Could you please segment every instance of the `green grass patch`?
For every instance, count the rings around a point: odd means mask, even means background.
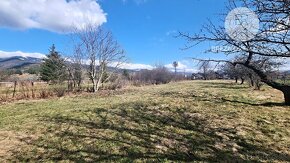
[[[18,161],[23,162],[32,161],[54,162],[58,161],[67,162],[190,162],[195,161],[218,162],[246,162],[250,161],[267,162],[285,162],[290,161],[290,154],[289,150],[290,142],[290,108],[282,105],[283,99],[281,93],[267,87],[262,91],[254,91],[247,87],[234,84],[229,81],[189,81],[161,85],[127,89],[113,95],[106,96],[98,95],[91,95],[34,101],[25,101],[1,105],[0,110],[0,143],[7,145],[0,148],[0,161]]]

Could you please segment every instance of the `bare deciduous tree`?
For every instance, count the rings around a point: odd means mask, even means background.
[[[180,36],[186,39],[190,44],[186,45],[188,49],[200,43],[209,41],[214,42],[221,47],[228,47],[222,49],[222,48],[217,51],[211,49],[209,52],[226,54],[230,58],[223,60],[213,59],[209,59],[205,61],[224,62],[234,65],[241,65],[253,71],[261,80],[263,82],[275,89],[279,90],[284,93],[285,105],[290,105],[290,86],[285,84],[280,83],[272,79],[267,72],[268,63],[277,63],[284,58],[290,58],[290,20],[289,22],[290,14],[290,0],[285,0],[230,0],[229,9],[233,9],[239,6],[248,7],[256,13],[260,21],[260,28],[258,34],[252,39],[245,41],[241,41],[231,38],[222,25],[216,25],[210,22],[204,27],[203,33],[191,35],[187,33],[180,33]],[[243,60],[238,60],[230,59],[238,57],[236,56],[246,58]],[[258,62],[260,66],[256,66]],[[271,65],[275,67],[275,64]]]
[[[83,56],[78,45],[77,44],[74,48],[73,56],[72,56],[70,61],[67,65],[67,67],[69,75],[69,81],[72,81],[72,83],[69,83],[69,85],[73,85],[74,88],[78,88],[79,91],[81,88],[82,81],[84,80],[83,70],[84,60]],[[73,86],[69,86],[71,87]]]
[[[202,73],[203,77],[204,80],[208,80],[208,77],[210,69],[210,62],[208,61],[202,61],[198,64],[200,64],[199,69]]]
[[[104,76],[106,72],[107,67],[114,67],[115,69],[121,66],[121,64],[125,62],[125,52],[114,38],[111,32],[106,30],[101,27],[96,26],[92,25],[88,25],[80,30],[76,30],[75,34],[76,34],[78,38],[78,42],[76,46],[79,55],[84,56],[88,62],[89,65],[87,69],[91,81],[93,85],[92,92],[95,92],[99,90],[103,80]],[[108,76],[107,80],[109,79],[112,73]]]

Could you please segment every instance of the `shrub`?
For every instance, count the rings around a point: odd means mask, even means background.
[[[173,80],[174,80],[174,74],[167,69],[168,68],[162,67],[158,67],[152,70],[142,70],[136,73],[133,78],[135,84],[143,83],[148,84],[164,84],[168,83]]]
[[[40,89],[39,93],[40,91],[40,98],[44,99],[49,97],[50,95],[51,97],[51,93],[47,90],[49,89]]]
[[[63,97],[64,96],[66,91],[66,87],[65,87],[62,85],[54,85],[54,86],[53,90],[57,97]]]

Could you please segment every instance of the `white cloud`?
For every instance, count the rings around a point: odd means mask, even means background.
[[[73,25],[82,26],[86,25],[88,23],[95,25],[101,25],[107,21],[106,15],[98,3],[94,0],[0,0],[0,26],[2,27],[18,29],[31,29],[29,28],[43,29],[54,32],[62,33],[66,33],[70,31]]]
[[[130,63],[125,63],[120,66],[120,68],[124,69],[135,70],[140,70],[144,69],[151,70],[157,67],[155,66],[154,66],[146,64]],[[198,70],[193,68],[189,65],[188,64],[187,66],[185,61],[178,62],[179,66],[178,64],[177,71],[179,72],[194,73],[198,72]],[[171,71],[174,71],[174,68],[172,64],[165,64],[167,65],[163,65]]]
[[[183,61],[179,61],[178,64],[177,71],[180,72],[194,73],[198,72],[198,70],[193,68],[195,67],[187,61],[185,60]],[[172,71],[174,71],[175,70],[172,63],[171,64],[167,64],[164,66]]]
[[[146,69],[151,70],[155,67],[147,64],[135,63],[130,63],[126,62],[128,63],[112,62],[114,63],[110,63],[108,66],[112,67],[116,67],[121,69],[136,70],[141,70]],[[88,65],[90,64],[90,60],[84,60],[83,62],[84,64]],[[96,61],[98,66],[99,61],[97,60]]]
[[[154,68],[153,66],[145,64],[139,64],[135,63],[137,64],[131,63],[127,63],[123,64],[119,67],[123,69],[134,70],[139,70],[146,69],[150,70]]]
[[[290,70],[290,59],[288,58],[283,60],[285,61],[285,64],[280,67],[280,70],[285,71],[286,71]]]
[[[25,57],[29,57],[40,58],[44,58],[45,56],[44,54],[38,53],[27,53],[19,51],[11,52],[0,51],[0,58],[6,58],[18,56]]]
[[[150,70],[154,69],[154,66],[148,65],[149,64],[133,63],[124,62],[126,63],[114,62],[113,62],[108,65],[110,67],[111,67],[123,69],[134,70],[141,70],[145,69]],[[83,59],[83,64],[88,65],[90,64],[90,60],[86,59],[84,61]],[[96,60],[96,65],[99,65],[99,60]],[[72,60],[68,58],[67,60],[70,61]],[[1,59],[1,54],[0,57]]]
[[[179,61],[178,64],[177,71],[179,72],[194,73],[198,72],[198,69],[195,69],[195,67],[193,63],[187,60],[181,60],[183,61]],[[151,70],[157,67],[148,64],[132,63],[125,63],[120,66],[120,68],[125,69],[133,70],[137,70],[146,69]],[[172,64],[173,63],[164,65],[164,67],[168,68],[170,71],[174,71],[174,68]]]

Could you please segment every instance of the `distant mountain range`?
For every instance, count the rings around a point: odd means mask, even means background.
[[[26,70],[30,68],[38,66],[42,63],[42,59],[38,58],[30,57],[16,56],[12,56],[14,57],[2,58],[0,56],[0,70],[9,70],[13,69]],[[110,67],[107,69],[111,71],[116,71],[116,68]],[[120,70],[119,68],[117,71],[122,72],[121,68]],[[128,70],[129,72],[133,71],[137,71],[135,70]],[[88,65],[83,65],[86,66]]]
[[[0,70],[15,69],[23,69],[31,67],[37,65],[41,64],[42,60],[43,59],[30,57],[15,56],[14,57],[4,58],[0,58]]]
[[[290,74],[290,70],[286,71],[285,72],[285,73]]]
[[[33,57],[14,56],[13,57],[3,58],[2,59],[0,55],[0,70],[17,69],[24,70],[33,67],[38,66],[42,63],[42,59]],[[129,72],[134,72],[139,70],[129,70]],[[290,70],[289,70],[285,72],[288,74],[290,74]],[[186,73],[186,75],[191,75],[191,73]],[[114,68],[110,68],[108,69],[114,70]],[[120,71],[119,69],[118,71]]]

